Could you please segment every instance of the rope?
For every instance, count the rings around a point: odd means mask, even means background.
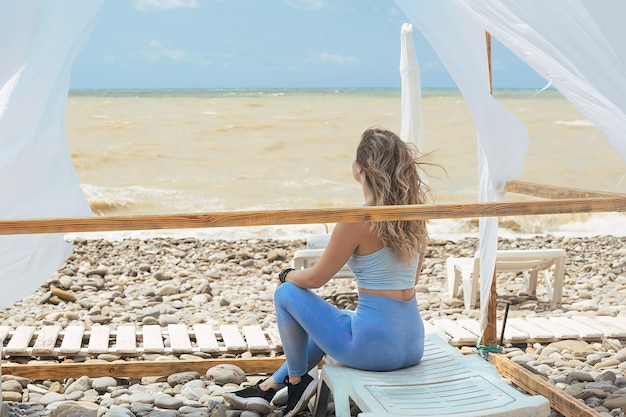
[[[476,346],[478,350],[480,355],[483,359],[487,359],[485,354],[492,353],[502,353],[503,351],[503,346],[499,345],[495,345],[487,346],[482,344],[482,336],[478,341]]]

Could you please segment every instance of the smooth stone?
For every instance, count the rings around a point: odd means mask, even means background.
[[[105,376],[103,377],[94,378],[91,382],[91,387],[97,391],[101,393],[105,392],[111,387],[117,387],[117,380],[114,378]]]
[[[147,392],[143,391],[137,391],[139,392],[132,393],[129,398],[129,400],[131,404],[136,402],[146,404],[153,404],[154,402],[154,396],[151,394]]]
[[[151,404],[142,403],[138,402],[132,402],[130,410],[133,414],[138,415],[144,415],[154,409],[154,406]]]
[[[613,371],[609,370],[606,370],[597,375],[594,380],[596,382],[609,382],[612,384],[616,382],[617,376]]]
[[[75,391],[85,391],[91,388],[90,381],[89,377],[85,376],[81,376],[81,377],[69,385],[65,390],[65,394],[69,394]]]
[[[118,407],[111,408],[101,417],[135,417],[134,413],[130,410],[124,407],[122,407],[118,406]]]
[[[616,366],[620,364],[620,362],[614,359],[609,359],[600,362],[594,365],[595,370],[596,369],[602,369]]]
[[[180,414],[176,411],[156,410],[152,410],[145,415],[145,417],[179,417]]]
[[[572,381],[590,382],[594,381],[594,380],[593,376],[589,373],[581,371],[571,371],[567,376],[567,382],[571,384]]]
[[[9,391],[4,391],[3,389],[2,394],[2,400],[6,401],[7,402],[22,402],[23,398],[23,396],[21,392]]]
[[[14,392],[21,393],[23,390],[21,383],[15,380],[9,380],[7,381],[3,381],[1,385],[1,390],[3,394],[6,392]]]
[[[203,395],[208,395],[209,391],[204,388],[200,387],[184,386],[181,390],[181,395],[190,400],[198,401]]]
[[[210,413],[211,412],[207,409],[195,409],[194,411],[186,412],[181,412],[181,417],[209,417]]]
[[[155,397],[154,404],[158,407],[168,409],[176,409],[180,408],[183,404],[182,400],[163,393],[158,393]]]
[[[74,391],[66,395],[68,401],[77,401],[85,397],[85,393],[82,391]]]
[[[616,387],[609,382],[591,382],[585,385],[585,389],[598,389],[607,392],[611,393],[617,390],[617,387]]]
[[[99,408],[97,404],[80,401],[63,401],[57,405],[57,410],[70,410],[77,413],[86,411],[91,412],[97,412]]]
[[[53,392],[49,392],[45,394],[39,399],[39,403],[46,406],[52,403],[57,402],[64,401],[67,399],[66,395],[58,393]]]
[[[616,409],[619,408],[626,408],[626,395],[624,395],[619,397],[606,399],[603,403],[603,406],[610,410]]]
[[[583,388],[578,386],[577,386],[570,385],[565,388],[565,392],[570,395],[576,398],[583,392]]]
[[[536,355],[532,354],[524,354],[520,355],[514,356],[510,359],[514,362],[519,363],[527,363],[535,360],[536,359]]]
[[[255,412],[246,410],[247,411],[242,411],[240,417],[260,417],[260,414]]]
[[[206,372],[206,378],[210,381],[214,382],[215,384],[222,385],[229,383],[240,385],[246,380],[246,375],[244,371],[239,367],[235,365],[229,364],[221,364],[208,369]]]
[[[590,350],[590,347],[588,343],[580,340],[560,340],[562,341],[552,342],[547,346],[550,347],[556,348],[562,351],[566,350],[570,352],[585,352]]]
[[[167,381],[170,386],[174,386],[180,384],[184,384],[190,381],[200,379],[201,375],[197,372],[191,371],[181,372],[172,374],[167,377]]]

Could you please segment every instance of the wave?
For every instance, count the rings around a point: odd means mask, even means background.
[[[171,205],[170,201],[178,201],[181,193],[178,191],[138,186],[120,187],[103,187],[86,184],[81,184],[81,187],[88,201],[94,215],[100,216],[111,215],[124,215],[145,214],[145,212],[152,212],[165,209]]]
[[[556,120],[554,123],[558,125],[562,125],[574,127],[592,127],[594,126],[592,122],[586,119],[578,119],[576,120],[568,121]]]

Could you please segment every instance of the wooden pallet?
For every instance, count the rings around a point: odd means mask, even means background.
[[[171,324],[166,327],[155,325],[136,326],[132,324],[113,327],[106,325],[94,326],[88,331],[81,325],[70,325],[63,329],[57,325],[46,325],[39,328],[32,326],[20,326],[14,329],[8,326],[0,326],[0,340],[3,340],[2,357],[32,356],[37,357],[55,356],[60,357],[95,356],[106,353],[124,356],[137,356],[146,353],[171,354],[195,353],[200,352],[213,354],[238,353],[248,351],[252,353],[261,353],[282,352],[282,345],[276,328],[272,327],[265,331],[258,325],[244,326],[240,328],[234,325],[221,325],[216,328],[207,324],[196,324],[189,328],[183,324]]]
[[[626,339],[626,319],[622,317],[597,316],[593,317],[580,315],[569,318],[565,317],[557,317],[541,318],[537,317],[517,318],[511,318],[507,320],[503,342],[513,344],[538,343],[548,343],[565,339],[577,339],[589,341],[599,341],[606,338]],[[478,320],[467,319],[451,320],[446,318],[432,319],[432,324],[445,332],[449,343],[455,346],[475,346],[482,334]],[[502,321],[498,321],[497,338],[501,338]]]
[[[95,356],[106,353],[122,356],[137,356],[148,353],[180,355],[186,353],[192,354],[199,352],[208,353],[214,356],[246,352],[263,354],[282,353],[282,345],[276,326],[264,330],[258,325],[243,326],[229,325],[212,326],[207,324],[196,324],[189,328],[183,324],[171,324],[166,327],[155,325],[137,326],[131,324],[114,327],[106,325],[96,326],[87,331],[82,325],[71,325],[62,329],[59,325],[33,326],[20,326],[14,329],[8,326],[0,326],[0,338],[3,342],[2,357],[66,357]],[[562,317],[538,318],[508,318],[505,331],[504,343],[521,344],[538,342],[545,343],[566,339],[579,339],[589,341],[597,341],[607,338],[626,339],[626,320],[622,317],[591,317],[582,315],[570,318]],[[432,319],[431,325],[444,332],[450,344],[456,346],[475,346],[481,334],[479,321],[471,319],[451,320],[446,318]],[[502,327],[502,322],[498,322],[498,330]]]

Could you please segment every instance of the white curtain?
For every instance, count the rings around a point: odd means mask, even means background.
[[[91,216],[91,211],[78,183],[73,167],[67,143],[65,126],[66,104],[72,64],[104,0],[29,0],[0,2],[0,94],[0,219],[11,219],[77,217]],[[71,252],[71,245],[64,241],[62,234],[38,235],[0,235],[0,307],[12,303],[31,293],[54,273],[60,267]]]
[[[626,161],[626,26],[622,18],[626,15],[626,2],[622,0],[568,0],[564,2],[536,0],[455,0],[454,3],[467,12],[469,18],[474,20],[516,54],[553,85],[597,127]]]
[[[521,123],[487,95],[487,60],[484,37],[487,31],[516,54],[547,80],[593,122],[626,161],[626,41],[626,26],[622,21],[626,13],[626,3],[622,0],[569,0],[565,2],[538,0],[394,0],[429,41],[457,84],[472,113],[478,132],[479,201],[493,201],[497,199],[503,183],[520,175],[528,142],[527,135]],[[491,285],[497,243],[497,219],[480,219],[481,278],[481,316],[484,329],[489,289]]]
[[[457,84],[464,97],[476,124],[479,144],[478,167],[480,183],[478,200],[482,202],[497,200],[505,183],[521,174],[524,159],[528,146],[527,131],[521,122],[490,94],[487,50],[485,30],[452,2],[448,1],[410,0],[395,0],[424,35],[438,55]],[[486,324],[487,303],[495,264],[495,254],[498,230],[497,219],[480,219],[481,284],[481,300],[482,324]],[[458,155],[459,158],[468,158],[477,159],[476,155]]]
[[[404,23],[401,29],[401,46],[400,63],[401,85],[401,123],[400,136],[403,140],[413,143],[421,154],[423,151],[424,133],[422,103],[420,73],[417,56],[412,36],[412,32],[413,26],[409,23]]]

